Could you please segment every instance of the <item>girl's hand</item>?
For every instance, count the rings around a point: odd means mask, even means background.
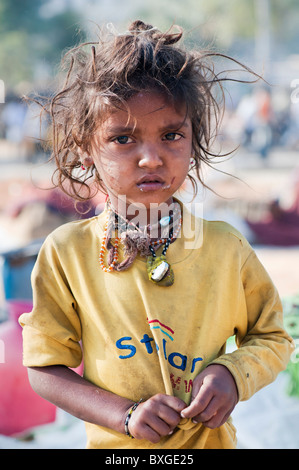
[[[181,419],[181,412],[186,406],[185,402],[176,397],[162,394],[157,394],[146,401],[141,403],[132,414],[128,426],[130,434],[137,439],[145,439],[153,443],[158,443],[162,437],[171,434]]]
[[[201,422],[207,427],[213,429],[218,427],[225,423],[236,405],[238,401],[238,393],[235,381],[228,369],[224,366],[216,364],[212,364],[205,369],[197,376],[193,382],[192,396],[190,405],[181,412],[181,417],[192,418],[194,422]]]

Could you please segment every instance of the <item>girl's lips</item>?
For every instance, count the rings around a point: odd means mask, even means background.
[[[148,175],[142,178],[141,178],[137,184],[138,188],[142,191],[146,192],[147,191],[156,191],[164,188],[165,184],[166,185],[164,180],[160,177],[155,175]]]
[[[145,180],[145,182],[138,184],[137,185],[140,190],[145,192],[148,191],[154,191],[162,189],[164,185],[164,183],[156,181],[150,181],[146,182]]]

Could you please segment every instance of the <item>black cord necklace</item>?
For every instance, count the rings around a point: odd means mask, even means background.
[[[168,239],[166,241],[160,256],[157,255],[151,244],[149,247],[152,255],[147,257],[147,269],[148,275],[150,280],[160,286],[171,286],[174,282],[174,274],[172,269],[170,265],[166,259],[166,253],[169,246],[173,237],[173,227],[171,227]]]

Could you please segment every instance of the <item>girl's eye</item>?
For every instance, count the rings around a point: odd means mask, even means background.
[[[179,134],[175,132],[170,132],[172,133],[167,133],[165,136],[165,140],[172,141],[179,140],[182,136]]]
[[[116,142],[120,144],[126,144],[132,142],[132,140],[129,136],[123,135],[124,136],[119,136],[113,140],[115,141],[113,142]]]

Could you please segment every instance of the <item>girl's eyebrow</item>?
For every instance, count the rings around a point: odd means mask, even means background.
[[[133,132],[135,128],[132,126],[109,126],[106,128],[106,132],[109,134],[118,135],[118,134],[129,133],[133,133]]]
[[[188,128],[189,126],[189,124],[187,120],[185,118],[183,121],[175,122],[167,124],[168,125],[163,126],[163,128],[168,129],[174,130],[178,130],[184,127],[184,128]]]
[[[131,134],[135,131],[139,132],[138,131],[138,127],[130,126],[112,126],[114,125],[106,127],[106,133],[115,135],[122,134],[126,133]],[[159,128],[159,131],[172,130],[178,130],[182,128],[186,128],[190,127],[188,121],[184,119],[184,121],[174,122],[168,123],[164,125]]]

